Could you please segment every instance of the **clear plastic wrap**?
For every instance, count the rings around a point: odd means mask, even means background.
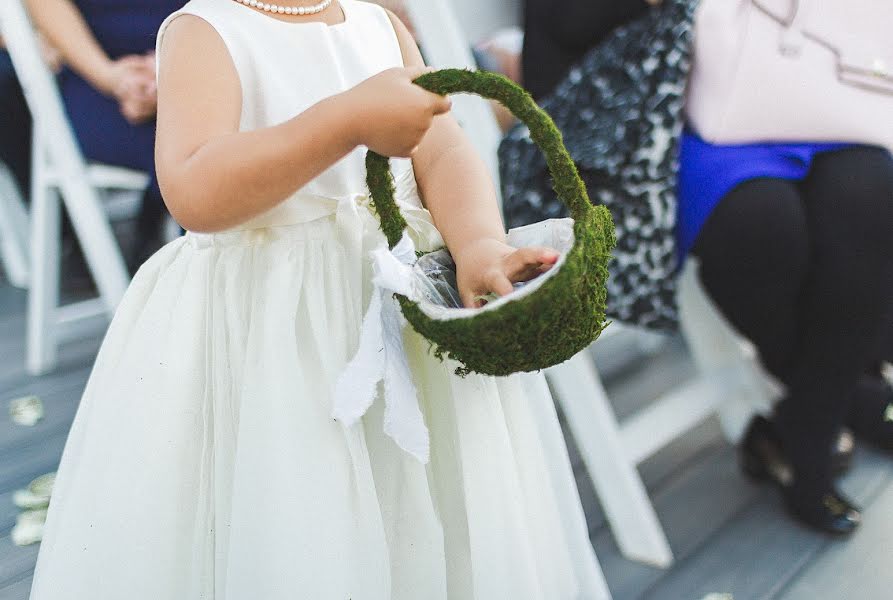
[[[449,252],[445,249],[423,255],[414,266],[415,279],[413,284],[422,310],[430,317],[440,319],[461,318],[471,316],[478,311],[492,309],[533,291],[542,285],[562,264],[568,251],[572,248],[574,241],[572,218],[549,220],[510,230],[507,239],[509,245],[518,248],[537,246],[551,247],[560,252],[561,258],[553,269],[531,281],[517,284],[513,293],[502,298],[497,299],[478,309],[463,308],[458,289],[456,274],[456,266]]]

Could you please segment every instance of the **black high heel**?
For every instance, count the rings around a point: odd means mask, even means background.
[[[831,486],[819,486],[815,490],[797,480],[794,469],[785,455],[774,424],[763,416],[757,416],[751,422],[740,448],[741,467],[746,474],[755,480],[771,482],[781,490],[790,513],[801,521],[818,530],[837,535],[852,534],[861,522],[861,514],[858,508]]]

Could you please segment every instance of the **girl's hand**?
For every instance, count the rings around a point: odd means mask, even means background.
[[[432,124],[434,117],[451,111],[451,102],[448,98],[431,93],[414,84],[413,80],[432,69],[419,67],[415,68],[396,68],[385,71],[363,82],[345,93],[357,136],[355,141],[384,156],[401,158],[410,157],[418,146]]]
[[[506,296],[514,290],[513,284],[531,280],[552,268],[560,257],[558,252],[550,248],[536,247],[517,249],[495,239],[481,239],[463,248],[459,253],[453,255],[457,265],[457,277],[461,299],[466,307],[475,308],[483,306],[486,302],[483,298],[491,294]]]

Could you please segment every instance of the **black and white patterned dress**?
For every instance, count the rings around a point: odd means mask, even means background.
[[[608,285],[608,309],[611,316],[621,322],[664,330],[675,329],[678,319],[675,295],[678,263],[675,240],[678,143],[684,122],[683,113],[685,85],[689,73],[695,0],[664,0],[663,4],[636,21],[617,29],[597,47],[593,48],[541,105],[555,120],[587,186],[593,202],[606,205],[614,216],[618,239]],[[545,161],[524,127],[517,127],[507,136],[500,149],[501,172],[506,218],[510,227],[565,215],[565,210],[553,192]]]

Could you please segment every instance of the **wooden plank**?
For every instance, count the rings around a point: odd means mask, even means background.
[[[32,581],[32,576],[30,572],[22,578],[4,587],[0,587],[0,600],[28,600]]]
[[[621,421],[645,407],[664,394],[691,379],[695,374],[695,368],[682,340],[677,336],[673,336],[663,348],[655,354],[643,356],[633,362],[628,363],[625,368],[617,369],[603,380],[618,418]]]
[[[85,368],[80,370],[58,375],[49,380],[41,380],[0,395],[0,457],[18,447],[29,444],[31,440],[45,437],[69,428],[73,419],[89,373]],[[24,426],[14,423],[9,416],[9,402],[14,399],[33,394],[42,400],[45,414],[44,418],[34,426]]]
[[[20,581],[32,572],[36,563],[39,545],[32,545],[24,547],[16,547],[12,542],[9,536],[0,537],[0,589]]]
[[[793,580],[802,569],[833,543],[832,539],[798,524],[786,514],[777,491],[765,486],[758,489],[756,499],[699,545],[697,550],[678,562],[674,570],[659,578],[642,597],[648,600],[676,600],[684,598],[701,598],[710,593],[732,593],[736,600],[771,598]],[[859,503],[866,506],[890,481],[889,464],[876,455],[864,454],[844,483],[844,489]],[[698,494],[716,498],[714,502],[723,503],[728,501],[722,489],[717,487],[711,492],[702,489]],[[699,511],[697,507],[691,507],[695,520]]]
[[[0,493],[5,493],[26,486],[33,478],[57,469],[69,428],[64,428],[46,439],[34,438],[33,443],[4,455],[3,459],[0,463]]]
[[[0,316],[4,317],[11,315],[23,315],[25,311],[27,292],[13,287],[3,278],[0,282]]]
[[[80,340],[65,344],[60,347],[58,365],[52,372],[37,379],[29,375],[25,369],[24,346],[24,331],[20,337],[20,343],[7,351],[0,348],[0,395],[6,397],[9,391],[23,387],[45,379],[49,379],[75,371],[91,367],[101,342],[101,338]]]
[[[760,491],[738,473],[735,450],[722,442],[717,442],[710,451],[688,465],[663,488],[653,495],[654,504],[676,558],[675,568],[684,564],[689,556],[703,546],[727,522],[749,506]],[[653,585],[673,571],[665,571],[626,561],[619,555],[609,531],[601,530],[593,538],[593,542],[615,600],[638,598]],[[673,599],[679,600],[697,597],[683,595]]]
[[[893,573],[890,569],[890,559],[893,554],[893,493],[893,484],[888,484],[881,494],[866,508],[864,515],[865,523],[847,544],[835,544],[803,570],[789,588],[779,596],[780,600],[814,600],[818,598],[857,600],[876,600],[893,596]]]

